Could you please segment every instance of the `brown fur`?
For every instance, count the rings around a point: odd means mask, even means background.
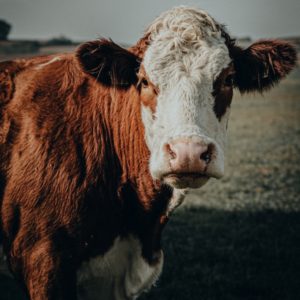
[[[229,67],[223,70],[215,81],[213,87],[213,95],[215,99],[214,107],[214,111],[216,116],[219,120],[220,121],[222,117],[226,112],[227,109],[230,105],[232,100],[233,94],[233,87],[234,69],[233,65],[230,65]]]
[[[151,109],[152,113],[154,114],[156,110],[157,100],[157,96],[159,92],[159,91],[158,87],[153,84],[148,77],[144,69],[143,65],[141,65],[138,75],[138,81],[137,88],[139,92],[140,96],[139,94],[140,100],[142,105]]]
[[[69,55],[38,70],[34,64],[17,75],[14,81],[16,88],[14,96],[2,112],[6,119],[6,127],[14,129],[8,142],[1,145],[1,162],[5,156],[8,161],[1,168],[1,187],[5,189],[3,197],[1,213],[5,248],[12,271],[25,285],[32,299],[75,299],[75,294],[66,294],[65,291],[76,290],[74,272],[81,262],[95,255],[103,254],[108,250],[117,235],[125,236],[130,233],[136,235],[141,241],[143,248],[143,254],[150,264],[156,262],[155,254],[160,248],[161,217],[165,215],[166,207],[172,192],[169,187],[162,187],[151,179],[148,168],[149,153],[144,142],[138,93],[137,89],[133,86],[127,90],[106,88],[84,73],[74,57]]]

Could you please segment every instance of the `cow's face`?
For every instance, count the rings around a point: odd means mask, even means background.
[[[202,185],[211,177],[220,178],[224,172],[224,154],[226,142],[227,127],[233,90],[234,67],[230,61],[227,48],[215,55],[224,55],[222,60],[223,64],[217,72],[211,75],[212,66],[208,63],[200,69],[195,62],[199,57],[190,57],[191,67],[189,74],[186,67],[180,62],[175,63],[175,67],[182,71],[181,75],[170,72],[165,73],[166,77],[159,77],[160,81],[165,81],[165,87],[158,82],[155,84],[143,66],[140,70],[138,87],[141,99],[142,118],[145,126],[145,136],[147,144],[151,152],[150,165],[150,170],[153,177],[177,187],[198,187]],[[172,62],[165,65],[172,68]]]
[[[97,79],[105,84],[113,84],[122,87],[134,84],[138,91],[141,104],[142,118],[145,129],[145,139],[151,154],[150,159],[150,171],[154,179],[160,180],[177,188],[200,187],[211,177],[220,178],[224,173],[224,161],[226,141],[226,134],[233,88],[238,88],[242,92],[256,90],[262,91],[270,87],[289,72],[295,64],[296,56],[294,48],[284,41],[261,41],[244,50],[234,45],[222,27],[203,11],[184,7],[180,7],[167,12],[154,21],[146,33],[147,43],[140,57],[108,41],[99,41],[96,48],[87,43],[79,49],[78,55],[84,69],[91,74],[97,74]]]
[[[226,131],[232,94],[234,70],[228,50],[220,31],[213,35],[209,35],[201,28],[203,20],[202,12],[183,11],[181,15],[176,14],[179,21],[175,22],[176,15],[168,14],[161,17],[150,27],[151,37],[151,42],[145,53],[139,75],[141,86],[141,97],[153,98],[148,105],[147,101],[142,101],[142,115],[146,131],[146,141],[151,152],[150,167],[151,174],[155,179],[162,180],[176,187],[199,187],[210,177],[220,178],[224,172],[224,155],[226,140]],[[213,30],[207,22],[207,32]]]

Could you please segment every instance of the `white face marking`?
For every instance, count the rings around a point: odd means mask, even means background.
[[[184,7],[177,7],[159,16],[148,29],[151,35],[151,42],[145,53],[143,64],[147,75],[154,85],[159,88],[156,110],[154,115],[148,107],[142,107],[142,116],[146,134],[146,141],[151,153],[150,164],[150,170],[153,177],[158,180],[168,169],[169,162],[163,150],[163,146],[171,140],[181,137],[200,137],[204,142],[213,144],[215,148],[215,158],[211,162],[208,170],[211,176],[220,177],[224,174],[224,153],[226,141],[226,125],[229,114],[229,109],[219,122],[213,109],[215,99],[212,95],[213,89],[213,82],[224,68],[228,67],[231,61],[227,47],[216,22],[206,13],[200,10]]]
[[[162,270],[163,262],[163,254],[161,251],[159,261],[155,266],[150,266],[144,259],[141,254],[141,247],[140,242],[135,238],[131,236],[125,239],[116,238],[113,247],[103,256],[93,258],[89,261],[82,264],[77,274],[78,282],[78,297],[83,300],[106,299],[123,300],[136,299],[143,291],[147,291],[157,280]]]

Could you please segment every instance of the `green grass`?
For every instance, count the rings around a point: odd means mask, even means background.
[[[164,272],[156,288],[141,299],[179,300],[192,299],[211,300],[249,300],[267,299],[292,300],[300,299],[300,262],[299,258],[300,250],[300,213],[294,212],[289,213],[272,211],[246,212],[240,211],[232,212],[201,208],[185,208],[175,214],[168,225],[164,237],[165,261]]]

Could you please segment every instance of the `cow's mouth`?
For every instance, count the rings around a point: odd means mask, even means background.
[[[163,176],[163,181],[167,184],[173,187],[181,189],[186,188],[198,188],[202,186],[209,180],[210,176],[206,174],[200,173],[194,173],[190,172],[192,173],[168,173]]]

